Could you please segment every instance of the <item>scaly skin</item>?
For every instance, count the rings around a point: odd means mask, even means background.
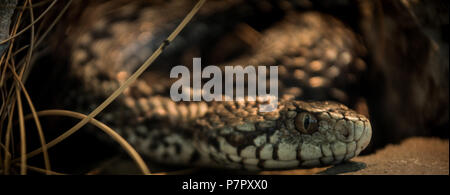
[[[358,82],[358,72],[365,64],[360,58],[360,44],[350,30],[333,17],[313,12],[287,14],[281,21],[255,34],[258,42],[249,44],[249,51],[220,64],[231,66],[242,65],[254,65],[279,66],[279,98],[278,107],[274,112],[263,113],[258,111],[259,101],[231,102],[173,102],[168,95],[172,81],[168,73],[171,67],[183,62],[182,58],[192,59],[196,55],[189,52],[213,48],[227,50],[211,43],[224,43],[221,36],[236,37],[235,29],[249,15],[255,14],[251,10],[256,8],[239,1],[233,1],[223,6],[224,1],[210,1],[165,51],[163,55],[99,118],[121,134],[143,154],[156,161],[169,164],[196,165],[230,168],[261,169],[281,169],[330,165],[345,161],[359,154],[369,143],[371,136],[371,127],[368,119],[338,102],[348,104],[354,97],[347,91]],[[188,9],[191,1],[149,6],[133,6],[133,4],[104,15],[96,16],[94,22],[88,14],[80,19],[85,26],[73,28],[78,30],[66,39],[72,45],[70,61],[74,77],[81,80],[81,89],[84,96],[78,96],[79,105],[98,105],[98,101],[106,97],[126,79],[167,35],[174,25],[184,16],[180,10]]]
[[[330,102],[285,101],[280,103],[276,111],[265,113],[257,112],[257,102],[230,102],[226,103],[218,102],[210,110],[198,123],[203,127],[202,131],[198,131],[196,136],[199,150],[219,165],[235,168],[244,168],[252,170],[267,169],[275,169],[322,166],[340,163],[356,156],[368,145],[371,137],[371,128],[369,120],[364,116],[353,111],[341,104]]]

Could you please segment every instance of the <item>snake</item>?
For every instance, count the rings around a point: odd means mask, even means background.
[[[102,113],[97,118],[115,130],[134,146],[139,153],[152,161],[171,165],[216,167],[220,168],[254,170],[290,169],[328,166],[348,161],[362,152],[370,142],[372,130],[369,118],[349,108],[353,100],[352,89],[356,86],[366,65],[363,59],[364,48],[356,33],[342,21],[330,15],[312,10],[298,10],[294,4],[284,1],[275,5],[270,1],[212,0],[206,2],[193,19],[153,64]],[[131,1],[127,3],[118,3],[112,1],[95,6],[89,6],[68,28],[62,46],[65,42],[70,76],[78,83],[67,96],[75,98],[66,101],[76,105],[77,109],[86,110],[93,109],[123,83],[165,39],[181,21],[195,2],[190,0],[171,1]],[[220,67],[229,66],[278,66],[278,99],[275,110],[261,113],[258,109],[264,100],[247,99],[240,101],[173,101],[169,95],[170,87],[177,79],[169,77],[169,72],[173,66],[183,64],[192,70],[192,58],[202,56],[202,64],[214,64]]]

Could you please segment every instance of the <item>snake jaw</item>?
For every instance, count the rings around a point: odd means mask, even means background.
[[[322,166],[340,163],[356,156],[367,147],[370,141],[372,132],[370,122],[365,116],[361,115],[341,104],[332,102],[301,102],[299,101],[294,103],[299,114],[307,112],[315,117],[317,121],[317,132],[311,133],[313,134],[302,133],[302,143],[299,150],[305,150],[312,154],[317,153],[315,148],[320,148],[320,155],[304,155],[299,157],[303,161],[302,166]]]
[[[328,102],[292,102],[279,106],[284,109],[277,110],[276,118],[264,119],[268,117],[261,118],[251,126],[252,122],[248,121],[245,123],[226,126],[227,131],[208,131],[212,140],[217,143],[215,148],[205,150],[209,155],[223,166],[231,168],[259,169],[287,169],[294,168],[326,166],[340,163],[356,156],[367,146],[370,140],[371,133],[371,129],[369,121],[366,117],[362,116],[340,104]],[[298,129],[297,118],[304,122],[305,114],[314,119],[315,123],[313,129],[305,128],[309,131],[302,131]]]

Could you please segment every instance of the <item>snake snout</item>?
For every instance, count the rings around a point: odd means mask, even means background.
[[[330,144],[333,155],[333,159],[328,159],[329,157],[325,155],[322,160],[326,164],[333,164],[341,162],[343,160],[348,160],[356,156],[367,147],[370,142],[372,132],[371,125],[368,118],[342,105],[338,104],[322,103],[323,104],[315,103],[316,109],[312,110],[318,121],[318,130],[322,136],[324,134],[325,152],[328,144]],[[322,108],[322,105],[328,105],[329,109]]]
[[[349,142],[354,141],[355,128],[354,123],[353,121],[348,121],[344,119],[337,121],[334,128],[336,133],[337,138],[341,141],[345,142]]]
[[[357,146],[346,153],[350,153],[354,152],[354,156],[358,155],[359,153],[367,147],[370,141],[372,132],[371,125],[369,121],[365,116],[359,115],[355,113],[355,115],[349,116],[345,116],[344,118],[340,119],[335,123],[334,130],[336,137],[336,139],[347,144],[353,145]]]
[[[367,119],[363,122],[364,126],[359,127],[358,132],[361,136],[356,140],[357,146],[355,153],[355,157],[357,155],[369,145],[372,135],[372,130],[370,122]]]

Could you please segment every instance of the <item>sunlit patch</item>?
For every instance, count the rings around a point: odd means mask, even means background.
[[[306,78],[306,73],[304,71],[300,70],[299,71],[298,69],[294,71],[294,77],[297,79],[302,80]]]
[[[87,59],[88,55],[86,51],[81,49],[77,49],[79,50],[74,51],[73,58],[74,63],[77,64],[78,64]]]
[[[325,85],[326,81],[324,78],[320,77],[313,77],[309,79],[309,83],[311,87],[320,87]]]
[[[330,66],[332,67],[328,68],[325,74],[330,78],[334,78],[338,76],[340,74],[340,70],[335,66]]]
[[[304,57],[297,57],[293,59],[292,62],[295,66],[300,67],[302,67],[306,65],[306,58]]]
[[[310,69],[313,71],[317,71],[315,72],[322,70],[323,68],[324,67],[322,62],[317,60],[313,61],[310,63]]]
[[[129,74],[125,71],[119,71],[121,72],[117,73],[116,78],[119,82],[124,82],[127,78]]]
[[[348,52],[344,52],[340,54],[339,57],[338,62],[339,60],[339,64],[344,65],[346,65],[350,63],[352,59],[352,57],[350,53]]]
[[[337,54],[336,50],[331,48],[327,48],[325,51],[325,58],[330,61],[332,61],[336,59],[337,55]]]

